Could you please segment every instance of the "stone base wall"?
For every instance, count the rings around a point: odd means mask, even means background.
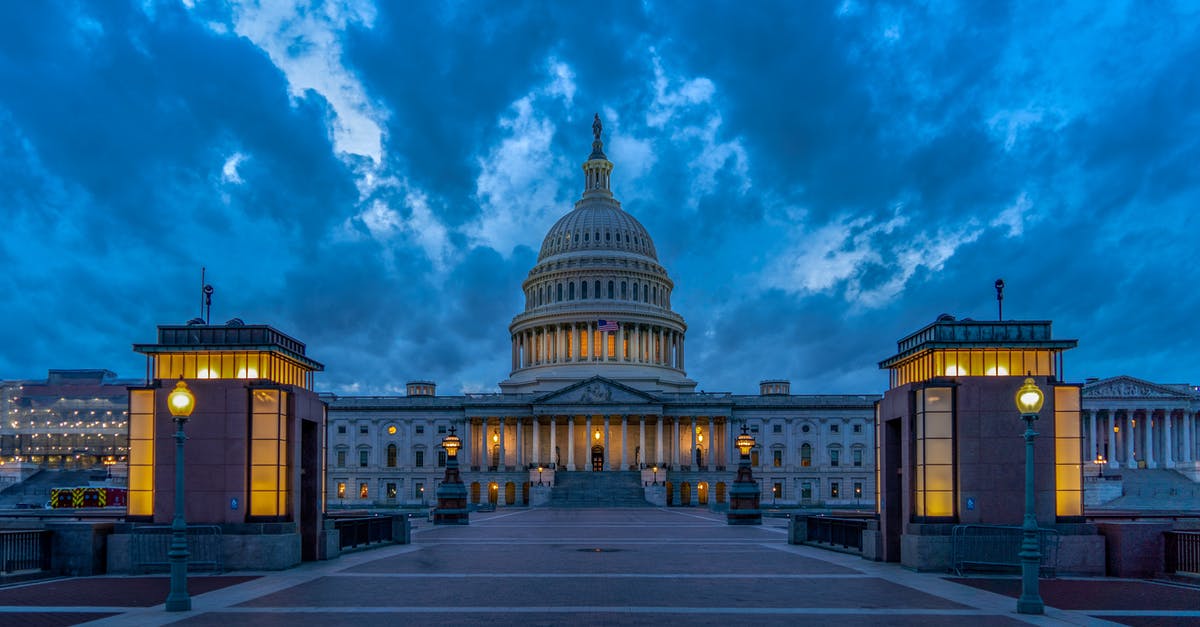
[[[1085,507],[1099,506],[1115,500],[1123,495],[1123,480],[1118,475],[1111,477],[1101,477],[1097,476],[1084,478],[1084,503]]]

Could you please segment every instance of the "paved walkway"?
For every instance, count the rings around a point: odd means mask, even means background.
[[[722,517],[702,510],[700,509],[519,510],[473,515],[470,527],[418,527],[412,545],[386,547],[280,572],[191,578],[194,611],[169,615],[161,609],[167,586],[163,577],[100,577],[59,580],[0,589],[0,624],[49,625],[191,625],[417,625],[513,624],[518,625],[615,624],[627,625],[794,625],[803,620],[825,625],[887,624],[916,626],[1054,624],[1200,625],[1200,589],[1137,581],[1061,579],[1043,582],[1046,617],[1026,617],[1015,614],[1016,580],[985,578],[952,579],[942,575],[912,573],[892,564],[871,563],[854,556],[787,544],[783,519],[768,519],[763,527],[728,527]]]

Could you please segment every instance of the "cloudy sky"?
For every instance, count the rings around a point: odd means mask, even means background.
[[[1066,361],[1069,380],[1127,374],[1160,382],[1198,382],[1200,268],[1200,14],[1195,3],[1092,2],[913,6],[907,2],[571,3],[391,2],[4,2],[0,21],[0,378],[36,378],[51,368],[108,368],[125,377],[141,377],[145,363],[130,344],[153,341],[156,324],[184,322],[198,314],[200,268],[216,288],[211,319],[271,324],[307,343],[310,355],[327,365],[317,387],[339,393],[390,393],[412,378],[435,379],[443,393],[494,390],[509,370],[507,324],[522,307],[520,287],[546,231],[579,197],[594,111],[602,115],[616,196],[649,230],[677,287],[672,306],[688,320],[688,373],[706,390],[751,393],[762,378],[790,378],[795,393],[881,392],[888,382],[876,363],[894,352],[896,340],[945,312],[980,319],[996,316],[993,280],[1006,279],[1005,317],[1054,320],[1056,336],[1080,339]]]

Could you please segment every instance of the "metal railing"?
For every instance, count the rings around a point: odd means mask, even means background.
[[[393,523],[391,516],[375,517],[345,518],[334,518],[334,526],[339,532],[339,549],[355,548],[362,545],[393,541],[392,527]]]
[[[808,516],[806,520],[806,542],[822,544],[845,549],[851,549],[861,552],[862,548],[862,533],[868,526],[869,519],[844,518],[821,516]]]
[[[133,528],[130,540],[131,557],[133,568],[145,572],[161,572],[169,569],[168,551],[172,540],[172,528],[166,525],[157,526],[145,525]],[[218,572],[223,571],[221,528],[216,525],[187,525],[188,570],[210,570]]]
[[[21,530],[19,531],[0,531],[0,574],[9,574],[21,571],[28,571],[49,570],[51,566],[51,545],[52,531],[46,530]]]
[[[972,567],[993,570],[1020,569],[1019,551],[1023,538],[1023,528],[1018,526],[980,525],[956,525],[952,531],[952,566],[956,574],[961,576],[964,570]],[[1040,576],[1055,577],[1058,560],[1059,535],[1056,530],[1039,528],[1039,548],[1041,556],[1039,571]]]
[[[1184,573],[1200,575],[1200,531],[1170,531],[1164,532],[1165,546],[1165,559],[1164,572],[1169,573]]]

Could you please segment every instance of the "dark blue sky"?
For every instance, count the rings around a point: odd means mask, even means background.
[[[340,393],[387,393],[413,378],[434,378],[444,393],[490,390],[509,373],[508,322],[522,306],[520,286],[545,232],[582,192],[580,164],[590,151],[592,113],[604,119],[615,194],[654,236],[661,260],[677,284],[672,306],[688,321],[688,372],[707,391],[754,392],[760,378],[790,378],[795,393],[882,392],[887,380],[875,364],[894,352],[896,340],[945,312],[980,319],[995,316],[993,280],[1006,279],[1005,317],[1054,320],[1056,335],[1081,342],[1066,358],[1069,380],[1127,374],[1160,382],[1197,382],[1200,221],[1200,15],[1197,3],[970,3],[946,6],[786,1],[778,3],[555,3],[399,2],[264,3],[136,2],[3,3],[0,20],[0,378],[34,378],[51,368],[105,367],[132,378],[144,371],[130,344],[153,340],[155,324],[183,322],[197,315],[200,267],[216,288],[212,318],[271,324],[307,343],[310,355],[328,365],[317,387]]]

